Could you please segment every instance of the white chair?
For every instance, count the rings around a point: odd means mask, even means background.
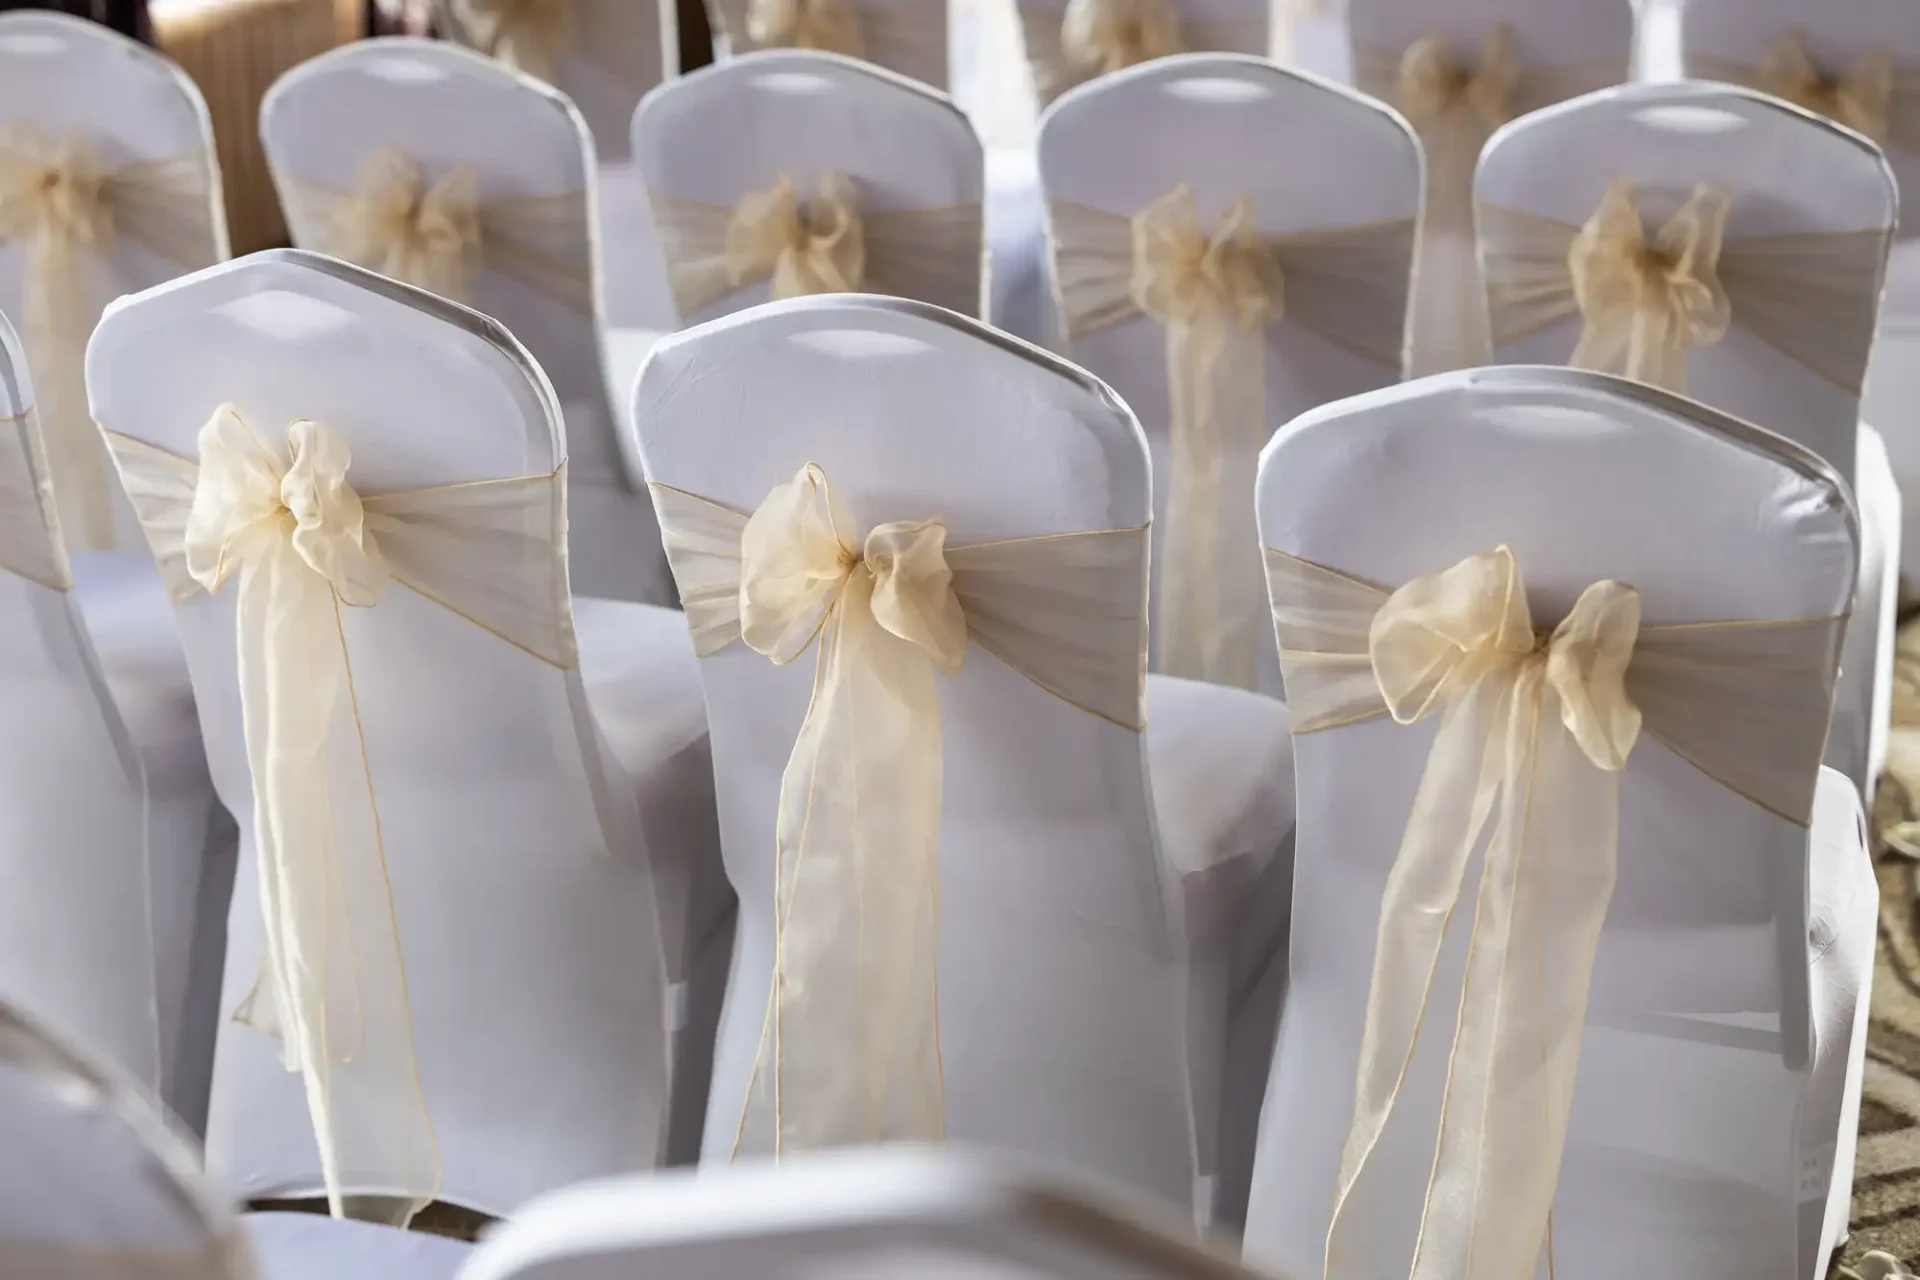
[[[11,1277],[116,1280],[254,1280],[258,1273],[247,1241],[229,1209],[206,1184],[190,1142],[157,1114],[142,1091],[117,1073],[102,1069],[12,1008],[0,1004],[0,1127],[8,1136],[0,1148],[0,1271]]]
[[[225,259],[229,249],[209,115],[198,90],[177,65],[98,24],[63,15],[18,11],[0,16],[0,307],[25,335],[39,392],[48,456],[67,545],[74,551],[140,546],[138,529],[113,484],[111,466],[87,417],[82,368],[86,340],[102,306],[113,297]]]
[[[627,135],[633,110],[648,90],[679,73],[678,9],[673,0],[574,0],[528,5],[511,0],[434,0],[445,34],[561,89],[578,108],[592,135],[597,163],[597,214],[601,248],[606,323],[615,327],[660,327],[670,308],[639,180],[631,161]]]
[[[817,50],[861,59],[939,91],[949,85],[949,10],[945,0],[711,0],[709,12],[716,20],[716,40],[734,55],[769,49]]]
[[[1116,389],[1147,426],[1155,477],[1154,669],[1280,694],[1279,670],[1263,608],[1251,495],[1255,458],[1272,430],[1310,408],[1400,380],[1421,185],[1419,146],[1396,115],[1354,93],[1247,56],[1194,54],[1162,60],[1090,83],[1056,104],[1043,123],[1038,151],[1051,240],[1050,281],[1062,327],[1061,351]],[[1194,267],[1212,244],[1236,273],[1229,288],[1216,288]],[[1145,298],[1132,286],[1148,266],[1165,298]],[[1210,328],[1237,335],[1217,358]],[[1152,234],[1155,256],[1143,257],[1135,236]]]
[[[443,300],[316,254],[274,250],[114,304],[90,347],[91,402],[162,565],[185,643],[215,785],[242,828],[209,1125],[210,1165],[232,1191],[251,1200],[327,1195],[334,1208],[396,1216],[432,1198],[498,1217],[540,1191],[588,1176],[653,1166],[669,1123],[667,983],[677,976],[686,867],[712,859],[712,818],[695,812],[706,765],[704,713],[680,614],[651,606],[567,598],[565,457],[558,404],[530,355],[494,322]]]
[[[1076,85],[1150,60],[1182,53],[1222,52],[1264,57],[1270,52],[1270,6],[1266,0],[1014,0],[1021,24],[1024,48],[1039,105],[1043,109]]]
[[[877,1274],[962,1275],[988,1280],[1255,1280],[1216,1246],[1203,1244],[1161,1206],[1137,1204],[1082,1179],[1064,1178],[984,1153],[905,1149],[834,1153],[786,1162],[586,1184],[546,1196],[486,1240],[462,1274],[463,1280],[576,1280],[642,1274],[662,1280],[710,1280],[748,1275],[773,1280]]]
[[[0,877],[10,887],[0,898],[0,993],[138,1082],[195,1129],[203,1127],[212,1054],[220,942],[217,922],[231,878],[232,836],[210,786],[183,655],[156,572],[130,554],[92,552],[69,560],[54,513],[45,503],[45,457],[25,358],[12,328],[0,317],[0,647],[5,655],[1,701],[10,730],[0,748]]]
[[[1141,697],[1149,466],[1133,416],[1089,376],[950,313],[906,301],[849,296],[778,303],[662,340],[639,378],[634,419],[706,680],[727,871],[741,900],[739,941],[718,1040],[703,1159],[940,1136],[1014,1150],[1111,1178],[1184,1207],[1205,1189],[1226,1033],[1226,943],[1246,884],[1285,853],[1289,811],[1285,708],[1243,691],[1154,679]],[[799,554],[904,566],[880,593],[880,615],[922,637],[916,648],[874,632],[866,598],[874,570],[823,579],[846,605],[817,651],[804,617],[778,637],[777,562],[739,559],[747,513],[759,511],[769,556],[787,546],[794,503],[820,503],[831,493],[839,545],[814,537]],[[897,591],[929,612],[931,635],[887,612]],[[803,897],[775,921],[793,858],[806,868]],[[914,921],[927,893],[937,893],[938,929]],[[857,854],[880,828],[888,859],[875,863]],[[954,569],[952,598],[937,591],[936,554]],[[851,742],[838,736],[851,714],[864,720]],[[938,519],[932,528],[868,523]],[[754,603],[742,637],[741,594]]]
[[[454,1280],[474,1251],[474,1246],[463,1241],[371,1223],[293,1212],[255,1212],[241,1219],[259,1263],[262,1280],[437,1280]]]
[[[262,107],[262,138],[296,242],[472,304],[505,324],[533,352],[560,398],[569,442],[572,580],[583,594],[655,603],[672,600],[650,508],[623,456],[600,347],[599,257],[592,221],[593,152],[580,115],[559,92],[450,43],[395,39],[354,43],[295,68],[274,85]]]
[[[971,315],[985,308],[982,150],[969,123],[944,95],[861,62],[823,52],[766,52],[726,61],[661,87],[643,101],[633,120],[633,150],[652,203],[662,251],[682,324],[697,323],[759,301],[811,292],[862,291],[916,298]]]
[[[1483,145],[1498,126],[1538,109],[1627,79],[1633,57],[1634,13],[1624,0],[1348,0],[1348,25],[1355,85],[1397,107],[1419,132],[1426,153],[1427,195],[1416,279],[1410,369],[1416,376],[1490,363],[1480,276],[1474,256],[1473,171]]]
[[[1862,527],[1861,577],[1827,760],[1869,794],[1883,760],[1890,693],[1900,504],[1880,434],[1860,424],[1860,402],[1897,203],[1895,187],[1880,154],[1863,139],[1771,98],[1721,85],[1648,84],[1597,94],[1515,124],[1487,147],[1476,185],[1496,358],[1511,363],[1582,363],[1657,382],[1787,437],[1818,454],[1846,479],[1859,501]],[[1686,311],[1612,305],[1621,283],[1640,270],[1663,271],[1696,226],[1705,238],[1685,265],[1720,290],[1673,295]],[[1573,280],[1574,246],[1586,226],[1599,237],[1594,248],[1589,316],[1583,316]],[[1619,258],[1615,240],[1652,248],[1642,267]],[[1664,284],[1648,297],[1668,298]]]
[[[1833,1169],[1859,1073],[1878,904],[1858,798],[1842,775],[1818,766],[1844,619],[1855,585],[1859,527],[1844,481],[1808,450],[1677,397],[1604,375],[1520,367],[1450,375],[1358,398],[1302,417],[1262,457],[1259,502],[1276,622],[1287,643],[1301,808],[1289,987],[1265,1107],[1246,1239],[1249,1259],[1290,1275],[1404,1276],[1430,1189],[1423,1264],[1451,1268],[1457,1250],[1473,1246],[1475,1275],[1568,1275],[1821,1275],[1843,1228],[1850,1171]],[[1364,1156],[1331,1238],[1345,1151]],[[1446,654],[1491,659],[1467,674],[1421,636],[1457,639]],[[1498,788],[1491,810],[1468,813],[1477,778]],[[1448,1081],[1446,1146],[1435,1146]]]

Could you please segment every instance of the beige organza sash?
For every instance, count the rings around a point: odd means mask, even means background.
[[[341,610],[372,607],[397,582],[549,664],[564,668],[575,664],[564,553],[564,478],[561,472],[360,497],[346,478],[350,460],[345,440],[320,423],[297,422],[288,430],[288,464],[227,406],[221,406],[199,432],[197,463],[113,432],[106,436],[174,601],[217,592],[237,577],[236,651],[252,796],[265,941],[262,974],[235,1019],[282,1041],[284,1064],[302,1073],[331,1206],[340,1215],[344,1187],[359,1187],[404,1201],[403,1218],[435,1196],[441,1179],[439,1156],[418,1073],[402,949],[388,885],[387,863]]]
[[[522,72],[553,84],[563,61],[575,58],[618,80],[645,87],[648,69],[632,60],[633,51],[654,47],[659,41],[657,14],[651,6],[618,0],[450,0],[451,20],[466,43]]]
[[[1042,0],[1023,0],[1017,5],[1027,57],[1041,106],[1080,83],[1151,59],[1183,52],[1221,51],[1265,55],[1267,20],[1262,10],[1241,18],[1203,19],[1181,13],[1177,0],[1068,0],[1064,6]]]
[[[1920,156],[1920,68],[1898,67],[1887,53],[1866,54],[1832,73],[1817,65],[1807,50],[1803,31],[1793,30],[1781,34],[1769,46],[1757,66],[1695,54],[1687,60],[1689,76],[1738,84],[1764,91],[1847,126],[1886,147]]]
[[[1413,1277],[1533,1280],[1557,1183],[1597,942],[1613,890],[1617,857],[1617,778],[1643,729],[1727,789],[1800,826],[1809,822],[1845,621],[1843,617],[1641,626],[1639,593],[1615,580],[1590,585],[1549,635],[1536,632],[1515,557],[1503,546],[1390,592],[1270,548],[1266,554],[1275,625],[1295,733],[1329,730],[1385,714],[1406,725],[1437,713],[1441,719],[1382,901],[1350,1130],[1344,1147],[1325,1253],[1328,1279],[1359,1274],[1352,1241],[1364,1229],[1351,1200],[1393,1112],[1426,1015],[1441,948],[1472,854],[1487,842]]]
[[[859,543],[819,467],[810,465],[772,492],[751,516],[656,483],[656,508],[697,651],[704,658],[740,640],[779,665],[815,650],[814,694],[782,778],[777,829],[775,972],[762,1040],[741,1116],[734,1154],[784,1153],[877,1141],[939,1139],[945,1131],[936,990],[940,816],[944,766],[937,673],[959,671],[971,643],[996,656],[1042,689],[1090,714],[1137,731],[1140,723],[1147,531],[1144,527],[953,547],[940,519],[879,524]]]
[[[0,570],[57,591],[70,590],[73,583],[55,512],[55,497],[35,411],[28,409],[24,414],[0,418]]]
[[[1719,187],[1702,183],[1681,201],[1661,192],[1678,210],[1648,232],[1642,213],[1643,194],[1625,179],[1613,183],[1584,227],[1495,205],[1482,205],[1478,216],[1491,326],[1496,349],[1577,318],[1584,326],[1570,364],[1618,373],[1673,390],[1684,390],[1687,352],[1720,342],[1736,324],[1836,387],[1856,395],[1862,390],[1892,230],[1882,227],[1850,233],[1727,237],[1730,197]]]
[[[593,313],[594,294],[586,192],[480,200],[478,174],[469,166],[455,166],[431,183],[413,158],[394,148],[380,148],[366,156],[353,192],[341,192],[283,173],[276,174],[283,202],[296,242],[457,301],[467,301],[474,280],[486,269],[495,270],[581,314]]]
[[[89,411],[84,374],[84,352],[105,300],[125,290],[114,278],[113,257],[116,237],[124,236],[185,272],[226,257],[224,222],[217,211],[213,159],[202,151],[114,166],[105,165],[86,136],[75,133],[56,143],[26,121],[0,126],[0,242],[24,248],[20,323],[46,433],[46,449],[65,542],[74,549],[110,549],[114,543],[114,506],[109,468]]]
[[[666,257],[677,309],[683,319],[704,311],[742,288],[765,280],[774,299],[832,292],[863,291],[917,299],[965,314],[978,314],[982,306],[984,231],[981,205],[971,204],[882,213],[862,213],[856,183],[841,173],[824,174],[810,195],[803,197],[791,179],[783,174],[768,188],[745,193],[731,208],[656,192],[650,194],[657,238]]]
[[[197,1249],[136,1249],[63,1242],[0,1238],[0,1274],[11,1280],[252,1280],[259,1274],[246,1235],[237,1231]]]
[[[1049,205],[1060,315],[1069,341],[1144,315],[1165,327],[1173,460],[1157,604],[1158,666],[1167,673],[1247,688],[1258,687],[1262,595],[1252,489],[1258,454],[1268,438],[1265,386],[1268,343],[1280,323],[1291,323],[1396,375],[1400,367],[1414,224],[1407,220],[1276,236],[1261,234],[1249,200],[1237,200],[1213,232],[1200,228],[1191,191],[1184,185],[1128,218],[1057,200]]]
[[[946,7],[921,0],[715,0],[723,29],[737,51],[768,48],[814,49],[864,59],[930,85],[946,85]]]

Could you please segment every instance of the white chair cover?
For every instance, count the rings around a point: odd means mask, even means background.
[[[649,505],[633,483],[609,397],[599,338],[598,254],[592,224],[592,147],[579,115],[559,93],[455,45],[396,39],[359,42],[304,64],[279,80],[262,109],[262,135],[296,242],[462,300],[505,323],[533,351],[560,398],[569,440],[574,585],[584,594],[660,603],[671,599]]]
[[[252,1280],[258,1273],[245,1234],[200,1173],[192,1144],[157,1113],[137,1086],[89,1061],[9,1006],[0,1005],[0,1128],[8,1137],[0,1147],[0,1271],[13,1280]]]
[[[267,1280],[449,1280],[454,1280],[475,1248],[463,1241],[381,1225],[293,1212],[250,1213],[241,1221]]]
[[[1193,54],[1160,61],[1089,85],[1048,112],[1038,147],[1052,249],[1051,280],[1065,353],[1111,384],[1144,420],[1158,478],[1155,509],[1154,670],[1279,693],[1271,630],[1259,604],[1262,588],[1250,498],[1255,458],[1271,431],[1306,409],[1399,380],[1421,183],[1418,147],[1395,116],[1354,94],[1249,57]],[[1238,262],[1239,284],[1211,293],[1207,275],[1190,270],[1210,243]],[[1246,201],[1241,248],[1228,235],[1240,201]],[[1337,171],[1340,183],[1302,183],[1301,174]],[[1190,213],[1163,202],[1181,189],[1191,193]]]
[[[1085,1180],[1065,1178],[985,1153],[900,1148],[832,1153],[772,1164],[743,1164],[730,1169],[602,1181],[546,1196],[487,1239],[462,1274],[468,1280],[549,1280],[590,1274],[642,1274],[662,1280],[717,1280],[748,1275],[773,1280],[846,1275],[962,1275],[993,1280],[1254,1280],[1218,1246],[1199,1242],[1179,1218]]]
[[[113,484],[111,467],[86,415],[82,362],[85,344],[100,309],[109,299],[226,258],[229,249],[209,117],[199,92],[175,64],[97,24],[61,15],[18,12],[0,15],[0,311],[14,318],[28,343],[66,541],[74,551],[139,546],[137,530]]]
[[[1270,815],[1273,769],[1285,769],[1279,704],[1239,692],[1188,686],[1220,697],[1186,755],[1201,776],[1156,780],[1150,819],[1139,737],[1147,470],[1137,426],[1102,387],[981,327],[917,304],[861,297],[781,303],[662,341],[639,380],[635,420],[708,686],[727,869],[741,900],[739,946],[719,1035],[704,1160],[879,1140],[947,1138],[1019,1150],[1104,1175],[1184,1207],[1195,1195],[1194,1107],[1210,1136],[1224,1032],[1218,969],[1184,954],[1219,952],[1234,915],[1210,900],[1282,853],[1287,817]],[[805,619],[776,640],[778,532],[807,510],[805,553],[842,557],[822,525],[878,569],[851,573],[846,607],[814,655]],[[820,927],[852,894],[840,871],[879,875],[865,893],[899,895],[900,909],[866,911],[873,999],[848,999],[860,961]],[[813,843],[854,860],[818,858],[786,923],[775,928],[776,872]],[[880,715],[866,683],[878,679],[908,701],[882,734],[837,738],[851,707]],[[846,750],[900,744],[856,765],[868,782],[853,813]],[[886,826],[884,863],[860,860],[868,821]],[[912,926],[928,890],[938,891],[938,931]],[[844,1093],[866,1082],[882,1090],[869,1117]],[[900,600],[922,600],[930,632],[901,620]],[[930,556],[951,569],[953,596],[923,595],[941,577]],[[1181,886],[1180,920],[1171,921],[1162,883]],[[710,428],[718,412],[732,425],[723,449]],[[802,829],[796,807],[812,795],[815,817]],[[770,1016],[784,1029],[776,1046],[762,1037]],[[794,985],[773,993],[776,963]],[[1167,835],[1159,858],[1149,823]]]
[[[211,1167],[247,1198],[351,1197],[362,1214],[435,1197],[498,1216],[535,1193],[585,1176],[652,1165],[662,1148],[667,1108],[666,979],[649,849],[692,857],[701,837],[648,796],[654,770],[700,739],[698,692],[686,642],[655,644],[646,624],[676,614],[623,605],[635,627],[611,629],[618,669],[596,676],[587,627],[576,629],[566,590],[564,457],[557,405],[531,357],[498,326],[458,307],[318,256],[277,250],[116,305],[91,347],[92,404],[147,526],[186,642],[216,786],[244,833],[229,939],[209,1141]],[[589,690],[611,678],[623,715],[589,715]]]
[[[1884,447],[1858,417],[1897,200],[1881,155],[1857,137],[1761,95],[1719,85],[1641,85],[1587,98],[1514,126],[1489,146],[1476,187],[1497,359],[1508,362],[1576,363],[1660,382],[1722,410],[1781,433],[1825,458],[1853,486],[1862,514],[1862,579],[1846,653],[1828,760],[1868,792],[1884,755],[1899,529],[1898,495],[1890,483]],[[1678,263],[1699,284],[1649,295],[1674,299],[1677,308],[1623,306],[1617,290],[1647,263],[1692,244],[1695,252]],[[1574,246],[1587,226],[1588,310],[1584,316],[1574,281]]]
[[[1263,540],[1287,648],[1303,829],[1287,1007],[1263,1115],[1248,1234],[1248,1255],[1289,1275],[1406,1274],[1430,1188],[1424,1263],[1453,1273],[1473,1212],[1481,1223],[1474,1275],[1516,1280],[1555,1274],[1789,1274],[1814,1279],[1834,1238],[1821,1237],[1874,916],[1858,805],[1836,774],[1815,776],[1841,623],[1856,579],[1858,527],[1843,482],[1811,453],[1691,403],[1625,382],[1578,373],[1524,369],[1457,375],[1350,401],[1307,416],[1269,447],[1259,489]],[[1500,548],[1525,598],[1509,605],[1557,624],[1552,653],[1504,666],[1537,634],[1489,630],[1507,655],[1432,699],[1438,729],[1398,723],[1380,711],[1383,686],[1409,721],[1427,708],[1392,673],[1375,677],[1366,638],[1377,611],[1415,608],[1423,597],[1398,588]],[[1537,762],[1532,747],[1501,790],[1493,753],[1493,877],[1448,915],[1462,869],[1423,840],[1455,810],[1503,723],[1479,700],[1513,679],[1521,711],[1544,676]],[[1465,1084],[1448,1113],[1448,1157],[1430,1183],[1446,1081]],[[1485,1034],[1488,966],[1507,956],[1492,1041]],[[1422,1009],[1393,1003],[1437,955],[1437,975]],[[1451,1154],[1485,1121],[1482,1179]],[[1417,637],[1383,612],[1378,662]],[[1397,1101],[1372,1146],[1357,1100]],[[1470,933],[1477,978],[1455,1049]],[[1434,634],[1459,634],[1463,654],[1482,639],[1436,613]],[[1424,902],[1437,931],[1407,921],[1399,910]],[[1508,860],[1521,847],[1534,874],[1515,881]],[[1465,745],[1466,772],[1433,772]],[[1339,1234],[1329,1231],[1348,1173],[1366,1177],[1340,1199]],[[1566,636],[1599,622],[1590,650]],[[1482,843],[1468,825],[1459,862]]]
[[[1025,52],[1039,105],[1043,108],[1077,84],[1153,59],[1181,53],[1222,52],[1264,57],[1270,51],[1269,4],[1262,0],[1091,0],[1016,0]]]
[[[1474,254],[1471,178],[1482,146],[1500,125],[1552,104],[1626,79],[1632,55],[1633,12],[1623,0],[1538,0],[1522,5],[1506,0],[1348,0],[1348,23],[1355,85],[1399,109],[1419,133],[1426,153],[1427,197],[1415,290],[1410,371],[1420,375],[1490,363],[1480,277]]]
[[[662,87],[644,100],[633,121],[633,149],[650,197],[664,260],[682,323],[698,322],[774,296],[849,290],[907,296],[977,316],[986,305],[982,151],[970,126],[944,95],[861,62],[820,52],[788,51],[734,58]]]
[[[709,12],[719,19],[715,34],[736,55],[764,49],[815,50],[858,58],[935,89],[945,90],[949,82],[949,11],[945,0],[714,0]]]

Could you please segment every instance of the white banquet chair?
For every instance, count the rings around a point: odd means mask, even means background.
[[[865,1142],[947,1139],[1004,1148],[1095,1173],[1208,1217],[1210,1151],[1226,1035],[1224,934],[1251,883],[1285,854],[1290,808],[1285,707],[1252,693],[1155,678],[1142,690],[1148,461],[1134,417],[1090,376],[957,315],[905,300],[862,297],[791,299],[663,339],[638,380],[635,422],[707,686],[726,869],[740,899],[738,944],[716,1047],[703,1162]],[[783,564],[825,585],[791,597],[779,579]],[[837,598],[839,611],[816,649],[813,624]]]
[[[1264,57],[1271,51],[1269,0],[1015,0],[1026,56],[1038,103],[1043,110],[1062,94],[1083,82],[1158,58],[1183,53],[1222,52]]]
[[[1292,969],[1265,1107],[1246,1240],[1249,1259],[1290,1275],[1400,1276],[1424,1239],[1420,1265],[1447,1268],[1470,1246],[1476,1275],[1822,1275],[1843,1224],[1851,1171],[1832,1168],[1860,1065],[1878,905],[1859,799],[1843,776],[1818,764],[1858,556],[1858,522],[1843,479],[1809,450],[1675,396],[1602,374],[1514,367],[1448,375],[1332,405],[1290,424],[1263,455],[1258,500],[1276,626],[1285,646],[1301,790]]]
[[[13,329],[0,316],[0,647],[5,675],[0,701],[9,731],[0,745],[0,996],[31,1013],[159,1098],[192,1129],[203,1128],[216,1013],[222,895],[231,881],[233,839],[208,777],[185,661],[157,573],[130,553],[93,552],[69,558],[47,496],[45,458],[27,362]]]
[[[860,59],[936,90],[945,91],[949,84],[950,11],[946,0],[709,0],[709,12],[716,21],[716,43],[735,56],[768,49],[815,50]]]
[[[1491,362],[1480,273],[1474,255],[1473,174],[1482,146],[1501,125],[1541,108],[1627,79],[1633,59],[1634,11],[1624,0],[1347,0],[1353,79],[1359,89],[1394,105],[1418,131],[1426,156],[1427,193],[1414,290],[1410,370],[1416,377]]]
[[[661,87],[643,101],[633,120],[633,149],[651,201],[663,256],[681,324],[694,324],[764,300],[812,293],[857,291],[910,297],[976,316],[986,307],[982,147],[967,120],[943,94],[856,60],[810,51],[773,51],[727,60]]]
[[[1154,670],[1280,694],[1279,669],[1264,609],[1251,494],[1257,454],[1273,430],[1307,409],[1400,380],[1422,179],[1418,144],[1396,115],[1359,95],[1249,56],[1192,54],[1158,61],[1077,89],[1047,113],[1039,143],[1042,188],[1048,207],[1051,285],[1064,354],[1110,384],[1144,421],[1156,475],[1153,636]],[[1221,283],[1205,269],[1215,259]]]
[[[251,1201],[326,1196],[334,1213],[403,1220],[429,1199],[498,1217],[534,1194],[584,1177],[651,1167],[661,1158],[669,1112],[667,992],[680,930],[668,912],[687,864],[712,857],[712,817],[693,812],[709,771],[697,677],[679,613],[640,604],[568,598],[565,456],[558,402],[525,348],[478,313],[323,256],[278,249],[116,303],[104,317],[88,355],[92,405],[161,563],[185,644],[215,785],[243,832],[233,897],[208,1135],[209,1165],[231,1191]]]
[[[0,14],[0,308],[25,336],[40,400],[49,463],[67,546],[74,551],[139,547],[137,526],[114,485],[111,465],[87,416],[82,369],[86,341],[103,305],[119,293],[146,287],[228,257],[228,240],[208,109],[196,87],[173,62],[99,24],[64,15],[28,11]]]
[[[672,0],[567,0],[530,4],[514,0],[435,0],[441,29],[452,38],[560,89],[578,108],[592,135],[596,160],[596,214],[601,250],[605,322],[614,328],[659,328],[670,304],[659,269],[642,188],[629,151],[629,123],[638,101],[654,86],[679,74],[678,7]]]
[[[593,150],[579,113],[558,91],[453,44],[398,38],[357,42],[302,64],[276,82],[261,108],[262,139],[295,242],[467,303],[505,324],[533,353],[559,396],[568,435],[571,579],[582,594],[654,603],[672,600],[650,508],[622,451],[600,344],[600,257],[593,225]]]
[[[574,1280],[643,1274],[658,1280],[708,1280],[744,1276],[775,1280],[858,1275],[960,1275],[992,1280],[1256,1280],[1217,1245],[1202,1244],[1178,1218],[1083,1179],[1068,1178],[987,1153],[896,1148],[835,1153],[729,1169],[601,1181],[559,1191],[531,1205],[477,1249],[461,1280]]]
[[[1786,436],[1823,457],[1851,486],[1860,506],[1862,537],[1860,592],[1849,631],[1827,760],[1870,796],[1884,758],[1891,680],[1901,504],[1879,433],[1860,423],[1860,405],[1898,198],[1884,159],[1867,141],[1773,98],[1722,85],[1646,84],[1593,95],[1513,125],[1487,147],[1475,187],[1496,357],[1508,363],[1574,363],[1652,381]],[[1619,295],[1644,275],[1657,282],[1643,312]],[[1585,315],[1574,278],[1576,261],[1588,276]]]

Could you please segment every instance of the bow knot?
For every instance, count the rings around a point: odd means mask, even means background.
[[[1576,367],[1605,370],[1620,366],[1626,376],[1673,390],[1683,389],[1686,352],[1720,342],[1731,324],[1731,304],[1717,274],[1730,202],[1724,189],[1703,183],[1649,242],[1643,227],[1635,188],[1629,180],[1615,181],[1568,251],[1576,303],[1587,326],[1570,362]]]
[[[1369,653],[1383,699],[1397,723],[1410,723],[1454,703],[1495,673],[1517,674],[1523,666],[1540,666],[1546,686],[1559,696],[1561,721],[1594,766],[1612,773],[1622,769],[1640,731],[1641,715],[1625,691],[1625,676],[1639,628],[1639,598],[1633,589],[1610,579],[1590,585],[1551,634],[1535,635],[1519,570],[1510,549],[1505,546],[1469,557],[1441,573],[1413,580],[1392,594],[1370,624]]]
[[[1473,112],[1489,130],[1510,121],[1518,79],[1511,28],[1503,23],[1497,25],[1485,40],[1477,69],[1456,58],[1445,37],[1431,34],[1412,43],[1403,54],[1398,73],[1398,103],[1417,129],[1424,133],[1441,119],[1462,108]]]
[[[410,156],[389,147],[372,152],[362,165],[356,189],[334,214],[333,228],[338,255],[396,280],[457,300],[465,298],[470,279],[481,263],[482,237],[476,174],[471,167],[460,164],[429,186],[419,165]]]
[[[1769,47],[1758,69],[1758,88],[1835,121],[1880,143],[1886,142],[1894,84],[1894,64],[1884,51],[1865,55],[1837,75],[1825,75],[1807,51],[1804,33],[1797,30],[1780,35]]]
[[[453,12],[475,45],[494,57],[527,74],[552,82],[559,59],[573,44],[575,37],[575,17],[572,0],[454,0]]]
[[[1182,52],[1183,46],[1178,10],[1169,0],[1068,0],[1062,24],[1060,46],[1072,64],[1108,74],[1145,61]]]
[[[832,173],[822,176],[813,199],[802,203],[790,179],[783,174],[771,188],[742,196],[729,219],[726,238],[726,258],[731,282],[737,287],[755,279],[768,278],[773,299],[858,290],[865,270],[865,240],[852,183],[843,175]]]
[[[188,571],[209,593],[216,592],[232,573],[271,549],[269,542],[290,542],[299,559],[329,584],[343,604],[364,607],[376,604],[389,579],[387,567],[367,526],[361,501],[346,479],[351,454],[343,437],[312,421],[294,422],[287,433],[291,463],[283,467],[278,457],[257,438],[231,405],[222,405],[199,432],[200,472],[186,529],[185,548]]]
[[[849,0],[750,0],[746,20],[749,38],[757,47],[783,47],[820,50],[857,58],[865,57],[865,43],[858,15]]]
[[[58,145],[17,124],[0,141],[0,240],[16,240],[37,234],[59,237],[73,244],[102,249],[111,237],[112,221],[103,194],[104,174],[84,136],[71,135]]]
[[[1190,323],[1206,315],[1222,316],[1246,333],[1284,316],[1284,278],[1255,222],[1250,199],[1238,198],[1210,236],[1199,227],[1192,190],[1183,185],[1145,207],[1133,220],[1132,298],[1143,313],[1163,323]]]

